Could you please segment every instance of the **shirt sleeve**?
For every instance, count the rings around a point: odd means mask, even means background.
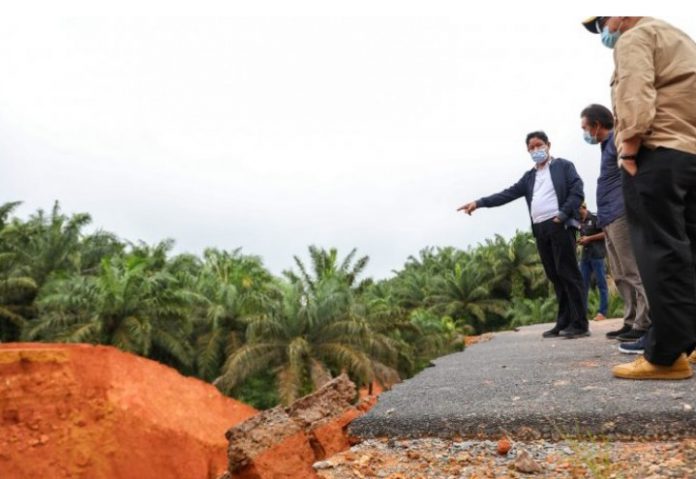
[[[620,40],[616,47],[616,67],[617,73],[615,93],[615,105],[618,122],[616,130],[617,144],[639,135],[646,133],[651,128],[656,112],[656,98],[654,56],[655,40],[653,33],[649,30],[644,28],[639,28],[625,33],[626,37]]]

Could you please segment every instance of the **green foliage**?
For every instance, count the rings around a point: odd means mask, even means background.
[[[276,406],[280,403],[280,399],[276,385],[276,377],[271,371],[265,370],[249,377],[233,390],[232,394],[235,398],[260,410],[268,409]]]
[[[17,341],[20,337],[23,330],[27,325],[27,318],[35,316],[33,304],[35,298],[38,292],[38,288],[33,279],[25,277],[6,277],[0,280],[0,342]]]
[[[511,320],[510,325],[512,328],[541,323],[555,322],[557,309],[555,297],[541,297],[534,299],[520,299],[514,302],[512,307],[508,314]]]
[[[623,300],[619,294],[611,294],[610,291],[606,318],[612,318],[623,317],[624,311],[624,305]],[[588,316],[593,317],[595,313],[599,310],[600,299],[598,289],[592,288],[589,293],[588,298]]]
[[[11,266],[16,274],[32,278],[39,286],[43,285],[51,274],[68,273],[74,272],[78,269],[80,245],[82,236],[82,229],[91,222],[91,217],[84,213],[67,216],[62,213],[57,201],[48,215],[40,209],[25,222],[14,220],[3,226],[2,237],[6,251],[12,255],[13,262]]]
[[[187,285],[203,299],[193,310],[195,363],[197,376],[211,381],[220,375],[225,360],[244,343],[246,324],[243,318],[256,314],[269,308],[280,299],[280,293],[271,275],[263,266],[259,257],[242,255],[240,249],[229,252],[208,248],[204,253],[204,259],[195,272],[190,270],[181,274],[185,276]]]
[[[417,334],[413,337],[408,338],[408,344],[412,344],[414,351],[414,366],[413,375],[430,364],[431,359],[452,352],[464,349],[463,335],[454,320],[448,316],[439,316],[428,310],[414,310],[411,314],[410,322],[416,327]]]
[[[181,286],[180,282],[164,268],[160,261],[159,252],[168,249],[167,245],[161,244],[150,250],[139,249],[128,255],[103,259],[99,276],[72,276],[62,279],[57,279],[46,285],[38,301],[40,314],[38,320],[26,329],[25,338],[29,340],[44,340],[68,342],[87,342],[113,345],[123,350],[159,359],[166,363],[186,369],[192,366],[192,349],[188,340],[192,327],[188,308],[197,301],[197,297]]]
[[[434,281],[433,294],[428,299],[434,310],[446,315],[450,316],[468,332],[480,334],[488,329],[487,319],[493,314],[504,315],[508,304],[506,300],[496,298],[491,294],[492,276],[491,270],[482,268],[474,262],[470,261],[462,264],[456,264],[453,271],[448,271]]]
[[[229,357],[223,374],[218,383],[223,390],[230,390],[242,383],[246,378],[268,367],[275,373],[282,403],[288,404],[303,394],[320,386],[336,373],[345,370],[359,383],[369,383],[375,376],[371,358],[365,351],[370,339],[370,331],[365,320],[353,308],[353,298],[350,285],[333,276],[317,279],[307,290],[301,281],[287,285],[284,290],[282,304],[266,313],[250,317],[247,330],[247,343]]]

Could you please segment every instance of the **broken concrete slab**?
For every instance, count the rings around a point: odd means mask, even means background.
[[[288,407],[279,406],[261,413],[227,431],[229,467],[226,477],[232,479],[274,479],[313,478],[317,476],[312,466],[315,462],[346,449],[354,443],[346,432],[349,423],[364,413],[373,404],[374,400],[364,400],[356,405],[352,404],[357,398],[356,388],[346,375],[340,375],[315,392],[298,400]]]

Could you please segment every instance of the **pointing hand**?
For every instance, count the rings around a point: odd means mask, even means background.
[[[462,211],[469,215],[471,215],[473,211],[477,209],[477,205],[475,201],[473,201],[464,205],[457,209],[457,211]]]

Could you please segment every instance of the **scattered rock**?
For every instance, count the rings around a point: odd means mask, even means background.
[[[497,453],[502,456],[507,455],[511,448],[511,444],[507,437],[503,437],[498,441],[497,448]]]
[[[412,460],[417,460],[420,458],[420,454],[417,452],[412,450],[408,450],[406,455],[407,455],[408,458]]]
[[[542,466],[533,459],[526,450],[521,450],[518,454],[514,462],[514,466],[517,471],[529,474],[541,473],[543,469]]]
[[[314,463],[312,467],[316,470],[320,470],[327,469],[334,467],[334,464],[329,461],[323,460],[325,461],[321,461]]]

